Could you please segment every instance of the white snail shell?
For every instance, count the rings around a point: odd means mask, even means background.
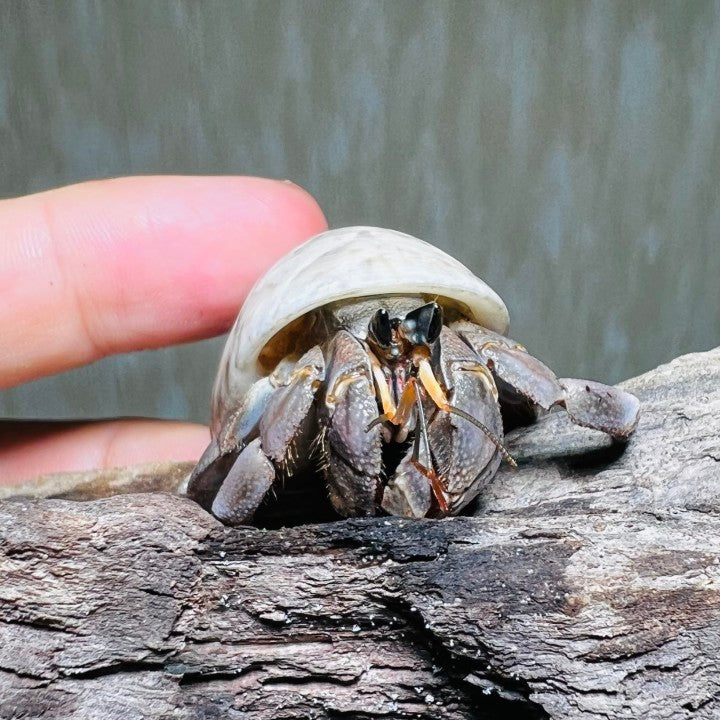
[[[298,332],[299,318],[331,302],[374,296],[403,295],[427,295],[460,308],[467,319],[502,334],[506,333],[509,320],[507,308],[499,296],[485,283],[461,263],[438,248],[417,238],[394,230],[363,226],[355,226],[331,230],[313,237],[280,259],[253,287],[243,305],[227,340],[214,386],[212,403],[213,433],[217,431],[230,408],[234,407],[257,380],[270,374],[289,344],[282,332],[292,325],[294,350],[302,351],[302,331]]]

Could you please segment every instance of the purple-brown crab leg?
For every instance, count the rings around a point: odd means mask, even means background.
[[[574,423],[596,429],[622,440],[627,439],[637,425],[639,413],[639,401],[635,396],[620,389],[591,381],[572,379],[558,379],[552,371],[538,359],[532,356],[520,345],[509,339],[468,322],[453,324],[452,329],[462,337],[494,374],[520,395],[547,411],[554,406],[563,406]]]
[[[241,449],[218,455],[218,446],[211,446],[206,453],[210,462],[200,464],[190,480],[187,493],[224,522],[235,525],[249,522],[279,473],[291,473],[299,456],[305,456],[304,446],[314,427],[314,397],[323,380],[325,371],[324,360],[320,346],[315,346],[305,353],[269,397],[263,397],[262,412],[255,408],[249,409],[253,416],[260,416],[251,431],[256,437],[236,438]],[[241,419],[233,420],[232,427],[242,426]]]

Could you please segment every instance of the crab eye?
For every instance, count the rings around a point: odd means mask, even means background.
[[[438,339],[441,331],[443,322],[442,315],[442,310],[437,303],[431,302],[416,309],[407,314],[403,322],[403,327],[404,333],[410,342],[417,345],[430,345]]]
[[[389,347],[392,342],[392,330],[390,317],[386,309],[382,308],[375,313],[370,322],[369,329],[369,333],[372,339],[381,347]]]

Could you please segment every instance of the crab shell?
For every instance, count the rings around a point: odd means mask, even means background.
[[[391,295],[428,295],[443,305],[458,308],[465,318],[501,334],[506,334],[509,318],[505,304],[493,290],[461,263],[438,248],[412,236],[393,230],[374,227],[357,226],[331,230],[313,237],[283,257],[254,285],[242,307],[226,343],[213,390],[212,407],[212,432],[216,437],[225,418],[237,407],[253,383],[270,373],[288,352],[299,354],[310,347],[310,342],[303,343],[303,318],[316,309],[333,302]]]

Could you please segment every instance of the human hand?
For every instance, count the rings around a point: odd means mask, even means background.
[[[0,389],[96,361],[108,355],[192,341],[220,334],[229,328],[245,295],[259,275],[290,248],[327,227],[322,212],[310,195],[290,183],[247,177],[130,177],[81,184],[0,202]],[[0,485],[19,483],[45,473],[93,469],[164,460],[197,460],[209,441],[208,428],[197,424],[145,419],[84,422],[0,421]],[[103,388],[97,389],[99,405]]]

